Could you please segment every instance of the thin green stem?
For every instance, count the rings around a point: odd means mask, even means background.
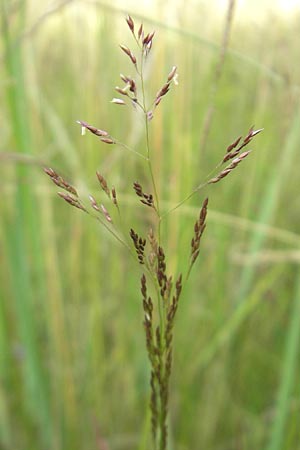
[[[193,265],[194,264],[190,264],[189,267],[189,268],[186,275],[185,280],[185,282],[187,282],[189,278]]]
[[[141,81],[142,97],[142,103],[145,122],[146,142],[147,162],[154,193],[154,195],[156,206],[155,208],[158,220],[158,227],[157,231],[158,235],[158,245],[160,245],[161,239],[161,225],[160,204],[153,171],[151,159],[150,141],[149,134],[149,127],[147,110],[146,101],[144,81],[144,58],[143,49],[141,49],[141,68],[138,72]],[[157,301],[160,325],[160,329],[163,335],[165,327],[165,315],[162,306],[161,298],[160,294],[159,287],[155,281],[155,287],[157,294]],[[163,352],[163,346],[159,351]]]
[[[115,140],[115,143],[120,146],[129,151],[132,153],[136,154],[138,156],[143,159],[148,161],[148,158],[146,157],[142,154],[132,149],[125,144],[119,141]]]
[[[147,154],[147,158],[148,166],[152,184],[153,186],[154,194],[156,205],[156,210],[158,221],[158,243],[160,246],[161,238],[161,222],[160,205],[159,198],[155,181],[150,155],[150,148],[149,131],[149,127],[147,113],[145,113],[145,120],[146,138]]]
[[[158,219],[158,242],[160,245],[160,226],[161,222],[160,209],[160,204],[154,175],[152,165],[151,158],[150,143],[149,132],[148,113],[146,103],[145,89],[144,82],[144,59],[143,48],[141,54],[141,69],[138,73],[140,77],[141,82],[142,94],[142,103],[145,123],[146,139],[147,162],[153,188],[156,205],[156,211]]]
[[[112,229],[102,220],[98,217],[94,215],[91,216],[93,217],[103,225],[110,234],[120,243],[128,250],[129,250],[132,255],[133,255],[133,253],[130,247],[116,232]],[[91,215],[89,212],[87,213]]]
[[[164,213],[162,214],[161,219],[168,215],[170,213],[176,210],[177,209],[186,202],[194,195],[200,190],[208,184],[208,182],[206,182],[198,186],[189,194],[186,197],[173,207],[168,210]]]

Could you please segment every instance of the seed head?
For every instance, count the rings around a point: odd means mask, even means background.
[[[134,34],[134,22],[131,16],[129,14],[126,19],[126,21],[128,25],[128,26],[133,34]]]
[[[83,121],[78,120],[77,123],[81,125],[82,129],[86,129],[92,133],[98,136],[102,137],[109,136],[109,134],[107,131],[99,129]]]

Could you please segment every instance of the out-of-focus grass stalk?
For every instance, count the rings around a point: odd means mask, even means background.
[[[195,360],[191,368],[191,374],[195,377],[198,372],[206,367],[211,361],[219,350],[230,341],[245,321],[256,309],[259,305],[259,303],[269,288],[269,286],[273,284],[278,277],[281,269],[275,266],[273,270],[266,276],[260,279],[260,281],[256,283],[255,288],[247,301],[240,304],[232,315],[223,326],[219,329],[217,333],[201,353]]]
[[[15,315],[17,322],[16,327],[25,356],[22,361],[23,375],[22,380],[24,384],[26,395],[24,401],[24,408],[35,423],[39,423],[43,429],[42,434],[47,442],[50,437],[50,420],[46,381],[39,358],[37,329],[34,319],[33,299],[34,300],[29,268],[31,264],[36,269],[41,269],[41,253],[39,244],[39,231],[37,211],[34,207],[34,201],[32,193],[32,183],[28,167],[21,165],[15,165],[16,187],[12,219],[6,219],[6,234],[5,238],[9,262],[14,279],[11,287],[15,301]],[[21,2],[18,8],[14,13],[14,22],[10,14],[11,6],[8,1],[3,1],[1,5],[2,36],[5,50],[5,65],[8,77],[11,81],[7,89],[7,103],[9,118],[12,125],[13,138],[18,151],[25,154],[31,153],[31,142],[28,117],[28,106],[26,102],[26,94],[21,46],[12,48],[12,42],[24,27],[26,16],[26,1]],[[41,271],[36,278],[39,294],[41,294]],[[29,254],[32,259],[29,263]]]
[[[286,342],[280,385],[278,390],[276,410],[269,443],[266,450],[280,450],[284,448],[284,438],[285,426],[287,422],[291,400],[291,394],[296,376],[297,366],[299,361],[300,335],[300,271],[298,268],[298,274],[295,286],[294,302],[291,308],[290,321]]]
[[[4,300],[4,293],[2,288],[0,288],[0,373],[6,382],[8,378],[7,373],[7,369],[9,365],[8,351],[9,347],[8,338],[8,332],[5,319],[6,314],[3,298]],[[9,437],[10,433],[8,407],[7,407],[5,391],[5,384],[0,382],[0,431],[1,441],[5,446],[9,441]]]
[[[210,98],[210,103],[207,109],[205,117],[203,121],[203,128],[201,137],[200,142],[200,150],[204,152],[206,147],[215,109],[216,98],[222,74],[225,61],[225,57],[228,49],[229,43],[230,32],[232,27],[236,4],[236,0],[229,0],[227,9],[226,20],[221,43],[217,62],[215,71],[212,77],[212,82]]]

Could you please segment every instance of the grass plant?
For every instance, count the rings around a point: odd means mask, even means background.
[[[120,85],[119,72],[135,76],[134,65],[124,51],[115,49],[119,41],[139,55],[121,19],[128,11],[149,30],[157,30],[143,76],[148,107],[174,65],[178,65],[179,86],[172,85],[148,124],[153,171],[160,203],[161,221],[161,244],[167,261],[166,276],[183,274],[183,287],[175,319],[167,420],[169,450],[263,450],[298,450],[300,439],[298,319],[299,207],[298,195],[299,101],[298,33],[299,15],[279,14],[264,1],[255,7],[229,1],[226,15],[219,14],[217,2],[160,3],[136,4],[69,0],[45,4],[36,0],[2,1],[0,35],[0,106],[1,128],[0,155],[1,176],[0,237],[0,445],[4,450],[83,450],[148,450],[151,439],[151,412],[149,404],[151,366],[145,348],[141,285],[142,269],[130,230],[146,241],[144,257],[148,261],[150,227],[156,236],[158,219],[154,208],[141,202],[144,193],[155,198],[146,159],[121,146],[103,143],[89,131],[81,139],[76,119],[85,119],[87,124],[98,124],[132,149],[146,156],[144,115],[129,105],[111,105],[113,86]],[[197,188],[220,159],[238,131],[255,122],[266,129],[250,144],[255,153],[216,186],[207,185],[171,213],[167,213]],[[99,218],[130,246],[118,245],[113,235],[99,227],[99,220],[90,220],[84,211],[64,207],[40,167],[51,167],[64,180],[71,180],[89,214]],[[208,195],[207,229],[201,239],[201,252],[185,283],[192,248],[190,244],[203,202]],[[95,171],[106,180],[111,194],[114,185],[122,219],[118,220],[118,210],[102,188]],[[147,273],[147,292],[157,310],[155,291]],[[88,195],[92,193],[100,212],[93,208]],[[132,183],[142,186],[142,197],[138,196]],[[100,204],[104,206],[114,222],[108,222]]]
[[[99,184],[111,207],[118,212],[114,215],[108,206],[103,204],[93,196],[89,196],[90,206],[86,205],[84,201],[78,193],[77,189],[51,168],[44,168],[45,172],[56,185],[64,190],[57,194],[70,205],[94,217],[136,260],[143,270],[140,282],[144,318],[143,322],[145,333],[146,346],[150,367],[150,399],[152,446],[153,450],[165,450],[169,448],[168,437],[169,386],[172,369],[173,333],[175,319],[182,291],[200,252],[200,244],[206,225],[208,198],[205,198],[200,209],[199,215],[194,224],[190,246],[189,257],[182,272],[178,274],[170,274],[168,270],[168,261],[162,239],[162,229],[165,218],[183,205],[206,186],[218,183],[232,172],[250,154],[251,150],[246,149],[254,137],[263,130],[251,128],[245,137],[239,136],[228,146],[221,160],[203,182],[199,184],[187,195],[175,205],[163,212],[162,200],[158,190],[154,167],[152,144],[149,129],[158,107],[173,85],[177,83],[177,67],[173,66],[166,79],[150,103],[146,97],[146,82],[144,74],[147,69],[147,62],[152,49],[155,31],[146,33],[142,23],[137,27],[132,17],[128,16],[126,21],[137,47],[137,52],[131,50],[128,46],[121,44],[120,47],[132,64],[138,81],[131,76],[120,75],[123,87],[116,86],[115,90],[119,96],[112,99],[112,103],[121,107],[133,106],[136,114],[140,114],[144,124],[144,151],[130,147],[118,140],[105,130],[100,129],[81,120],[77,121],[82,126],[82,135],[87,130],[107,145],[118,145],[121,150],[130,152],[144,161],[148,174],[147,184],[152,193],[145,192],[139,181],[133,182],[133,189],[144,209],[149,211],[149,218],[140,220],[139,229],[145,228],[146,223],[149,222],[148,228],[141,235],[132,228],[126,233],[127,225],[123,223],[122,206],[119,202],[116,187],[110,187],[107,181],[101,173],[96,173]],[[128,242],[128,234],[132,242]]]

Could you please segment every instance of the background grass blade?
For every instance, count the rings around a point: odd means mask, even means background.
[[[147,178],[143,162],[113,146],[105,146],[92,135],[81,136],[76,120],[87,120],[143,154],[144,146],[143,124],[140,117],[110,103],[121,72],[133,76],[132,68],[118,47],[120,43],[130,46],[125,37],[124,16],[129,12],[147,28],[156,30],[152,56],[146,72],[148,97],[154,96],[175,63],[178,67],[179,83],[157,108],[151,127],[155,176],[163,210],[172,208],[203,180],[224,154],[227,145],[253,125],[264,128],[251,147],[255,152],[223,183],[198,193],[183,208],[164,218],[162,237],[170,272],[181,271],[189,254],[194,222],[205,196],[209,196],[208,221],[200,253],[179,308],[176,325],[170,409],[170,436],[173,450],[238,450],[242,449],[295,450],[299,444],[299,366],[296,359],[299,352],[298,319],[299,280],[295,265],[299,260],[299,149],[300,135],[299,90],[300,66],[291,63],[299,56],[297,8],[290,14],[267,1],[237,3],[221,75],[215,92],[216,66],[226,12],[218,2],[139,2],[121,0],[117,5],[95,0],[50,2],[1,0],[0,73],[1,162],[0,247],[0,447],[6,450],[42,449],[61,450],[147,450],[150,422],[144,417],[148,396],[148,364],[145,356],[139,278],[140,274],[126,255],[100,227],[63,205],[41,170],[44,164],[59,170],[87,202],[89,193],[108,206],[94,174],[97,170],[116,187],[126,234],[130,227],[151,225],[137,206],[131,183],[137,179],[148,193]],[[213,92],[214,115],[203,152],[198,146]]]
[[[275,408],[275,415],[272,425],[269,443],[266,448],[268,450],[279,450],[285,447],[287,439],[287,430],[286,425],[291,414],[291,408],[293,397],[293,391],[297,377],[297,368],[299,360],[300,340],[300,273],[299,270],[295,282],[295,289],[293,301],[291,307],[289,324],[286,337],[285,348],[283,358],[282,369]]]

